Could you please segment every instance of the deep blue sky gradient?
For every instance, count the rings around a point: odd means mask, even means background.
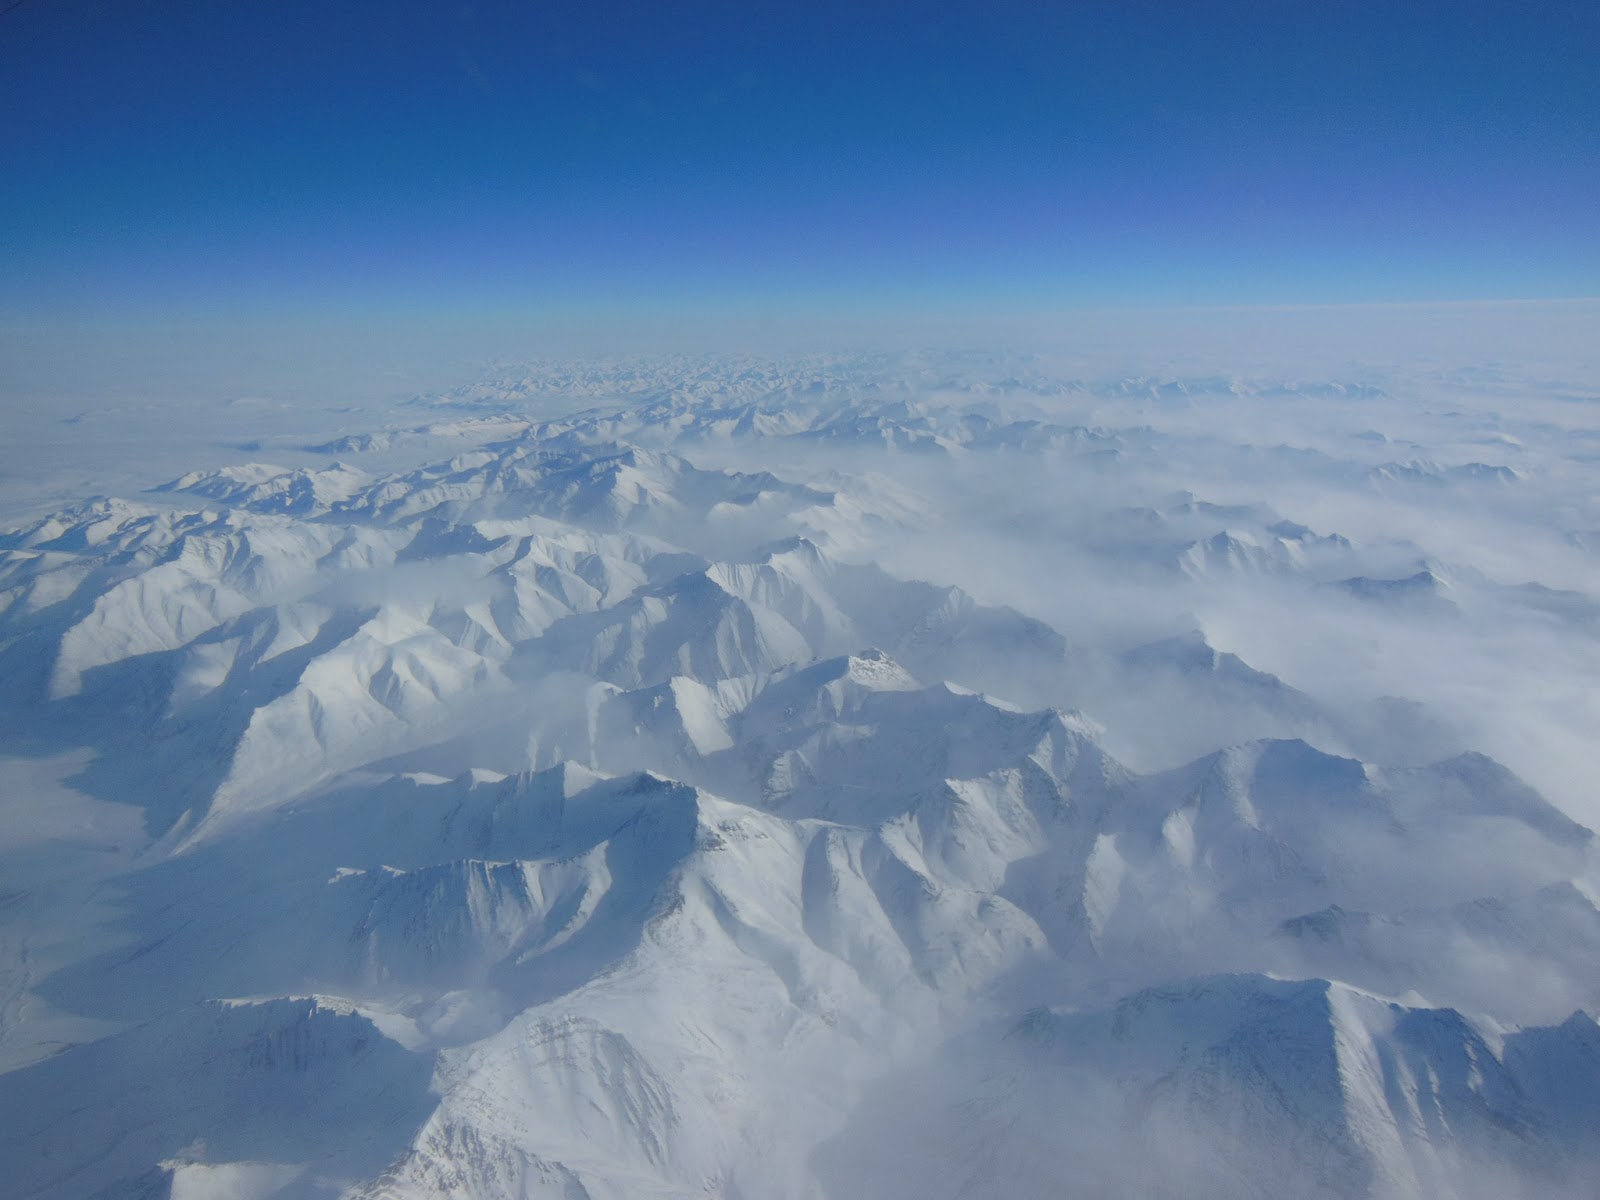
[[[1600,3],[1545,0],[1504,3],[1109,0],[1098,3],[561,3],[256,0],[28,0],[0,22],[0,313],[486,311],[571,305],[607,308],[878,305],[953,311],[1134,304],[1249,304],[1600,295]]]

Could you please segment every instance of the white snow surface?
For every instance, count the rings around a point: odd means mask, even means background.
[[[943,357],[531,368],[433,399],[465,417],[353,431],[278,465],[206,463],[133,499],[95,498],[0,533],[0,1163],[16,1197],[346,1198],[1199,1196],[1589,1196],[1600,1184],[1600,930],[1594,822],[1560,747],[1593,727],[1593,697],[1563,675],[1563,722],[1530,741],[1516,711],[1556,652],[1594,663],[1600,601],[1592,502],[1576,459],[1530,455],[1557,436],[1537,420],[1498,429],[1482,407],[1424,430],[1375,385],[1192,375],[1085,380],[1037,359]],[[1300,403],[1315,446],[1216,433],[1197,413],[1277,412]],[[1482,542],[1445,536],[1452,511],[1486,522]],[[1174,457],[1205,450],[1215,493]]]

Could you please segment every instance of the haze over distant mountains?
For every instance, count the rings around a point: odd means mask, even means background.
[[[1600,1182],[1600,892],[1592,763],[1600,606],[1597,391],[1580,362],[1516,371],[1435,362],[1336,369],[1106,372],[1043,353],[938,352],[549,361],[507,368],[392,411],[191,442],[185,469],[47,512],[17,504],[0,545],[0,1158],[19,1197],[458,1197],[1583,1196]]]

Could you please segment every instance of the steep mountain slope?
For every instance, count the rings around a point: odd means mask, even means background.
[[[1600,1026],[1580,1013],[1561,1025],[1506,1034],[1449,1010],[1402,1005],[1323,979],[1287,981],[1237,974],[1196,979],[1136,993],[1103,1010],[1059,1011],[1043,1008],[949,1046],[927,1066],[879,1084],[871,1100],[817,1157],[834,1196],[1100,1195],[1128,1190],[1159,1197],[1273,1196],[1353,1197],[1582,1195],[1592,1185],[1597,1160],[1590,1130],[1571,1117],[1593,1111],[1593,1074],[1600,1061]]]

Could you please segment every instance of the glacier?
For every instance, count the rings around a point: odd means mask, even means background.
[[[1406,409],[1394,397],[1437,379],[1183,374],[1081,377],[1047,357],[931,353],[539,363],[417,400],[333,437],[201,441],[182,474],[150,479],[125,466],[126,494],[7,514],[0,567],[0,1158],[17,1197],[751,1197],[1204,1196],[1453,1197],[1594,1195],[1600,1169],[1600,868],[1584,763],[1600,598],[1585,428],[1562,397],[1519,423],[1462,375],[1447,382],[1455,408]],[[1282,441],[1285,406],[1313,436]]]

